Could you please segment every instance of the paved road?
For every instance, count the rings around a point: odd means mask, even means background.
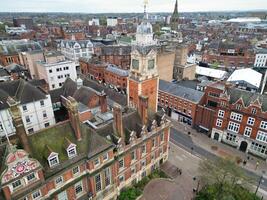
[[[173,128],[172,127],[170,134],[170,141],[182,148],[200,157],[202,157],[206,158],[210,160],[214,160],[218,157],[217,156],[206,150],[195,144],[194,143],[191,138],[191,137],[185,134],[180,132]],[[248,176],[257,180],[261,179],[260,178],[260,176],[248,170],[244,169]],[[267,191],[267,179],[263,177],[263,181],[265,181],[261,183],[261,188]],[[193,150],[192,152],[192,148],[193,146]]]

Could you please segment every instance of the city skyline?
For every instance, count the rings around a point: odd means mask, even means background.
[[[87,0],[78,2],[74,0],[58,0],[54,1],[50,0],[20,0],[19,2],[16,0],[11,0],[7,2],[3,0],[0,0],[1,7],[0,12],[59,12],[82,13],[121,13],[142,12],[143,8],[143,1],[141,0],[136,1],[114,0],[108,2],[104,0]],[[198,0],[180,0],[178,3],[178,10],[181,12],[216,11],[238,11],[259,10],[263,10],[263,8],[267,8],[267,0],[225,0],[224,2],[218,1],[206,0],[202,0],[200,5]],[[170,0],[166,1],[160,0],[150,0],[148,6],[148,12],[172,12],[175,0]]]

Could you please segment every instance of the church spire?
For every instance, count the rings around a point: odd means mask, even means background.
[[[176,1],[173,14],[178,14],[178,0],[176,0]]]

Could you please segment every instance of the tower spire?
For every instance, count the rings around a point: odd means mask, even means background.
[[[148,19],[147,10],[148,0],[144,0],[144,18],[147,19]]]
[[[176,0],[175,6],[174,9],[174,13],[178,13],[178,0]]]

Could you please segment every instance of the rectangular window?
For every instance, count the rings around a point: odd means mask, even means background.
[[[25,105],[22,106],[23,110],[23,111],[27,111],[27,106]]]
[[[71,158],[75,157],[77,153],[76,152],[76,146],[74,146],[68,149],[68,157]]]
[[[259,144],[255,142],[252,142],[250,149],[264,155],[267,155],[267,150],[265,145]]]
[[[258,131],[256,139],[259,141],[266,142],[267,142],[267,133],[266,133],[262,131]]]
[[[81,181],[75,184],[75,192],[76,196],[80,196],[83,192],[83,188],[82,181]]]
[[[230,118],[230,119],[241,122],[242,120],[243,115],[242,117],[242,115],[234,112],[232,112]]]
[[[50,68],[49,73],[52,73],[52,69],[51,70]]]
[[[236,107],[237,110],[241,110],[242,106],[241,104],[237,104]]]
[[[142,160],[141,162],[141,166],[144,167],[146,166],[146,160]]]
[[[229,133],[227,133],[226,140],[230,141],[235,142],[236,138],[236,135]]]
[[[42,99],[40,102],[41,107],[42,106],[44,106],[44,101]]]
[[[63,178],[64,177],[60,176],[55,179],[55,183],[57,186],[62,184],[63,182]]]
[[[219,117],[223,118],[224,116],[225,111],[221,110],[219,110],[218,113],[218,117]]]
[[[95,182],[96,192],[97,192],[101,191],[102,187],[101,189],[101,175],[99,174],[98,173],[95,177]]]
[[[141,149],[141,153],[144,154],[146,153],[146,145],[142,145]]]
[[[240,124],[235,123],[230,121],[228,125],[228,130],[232,131],[236,133],[240,132],[239,131]]]
[[[249,117],[247,123],[249,125],[253,126],[255,121],[255,118]]]
[[[47,115],[46,111],[43,111],[43,118],[47,118]]]
[[[252,128],[248,127],[245,127],[244,134],[244,136],[250,137],[250,136],[252,132]]]
[[[49,166],[51,167],[57,165],[59,163],[58,156],[54,156],[50,158],[49,159]]]
[[[218,127],[222,127],[223,120],[219,119],[217,119],[216,122],[216,126]]]
[[[124,160],[122,159],[120,160],[119,161],[119,169],[123,168],[124,166]]]
[[[107,168],[104,170],[105,182],[105,183],[106,188],[109,184],[110,186],[111,180],[111,175],[110,170],[111,169]]]
[[[34,133],[34,129],[33,128],[29,128],[31,129],[28,129],[28,133],[30,134]]]
[[[96,158],[94,161],[94,165],[97,166],[101,163],[100,162],[99,158]]]
[[[31,181],[35,179],[36,178],[35,173],[30,173],[32,174],[27,175],[27,181]]]
[[[251,112],[252,114],[256,114],[257,112],[256,108],[252,108]]]
[[[37,191],[32,194],[32,198],[35,199],[39,199],[41,196],[41,194],[39,190]]]
[[[30,123],[30,117],[28,116],[25,117],[27,123]]]
[[[49,127],[50,123],[49,125],[49,122],[48,122],[44,124],[46,126],[44,127]]]
[[[72,171],[73,175],[77,175],[80,171],[79,166],[77,166],[73,168]]]
[[[267,122],[265,121],[261,121],[260,128],[266,130],[267,130]]]
[[[131,152],[131,159],[132,161],[136,159],[136,155],[135,150]]]
[[[108,159],[108,153],[105,153],[103,156],[103,161],[107,161]]]
[[[17,189],[18,187],[22,186],[21,180],[18,180],[12,183],[12,185],[13,189]]]

